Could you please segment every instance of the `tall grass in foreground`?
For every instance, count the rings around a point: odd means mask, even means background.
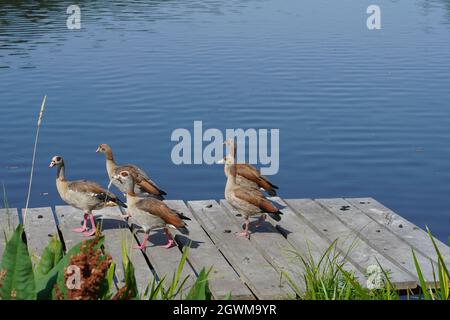
[[[34,170],[36,153],[40,129],[44,112],[46,101],[47,96],[45,95],[42,101],[39,115],[37,123],[37,126],[35,138],[33,151],[29,182],[28,190],[25,207],[23,217],[23,218],[24,223],[26,220],[29,203],[30,199]]]
[[[314,259],[312,255],[303,256],[299,253],[295,253],[297,261],[303,269],[303,274],[299,275],[303,280],[304,287],[300,288],[292,278],[287,273],[283,272],[283,277],[285,277],[295,293],[298,299],[307,300],[398,300],[401,298],[398,290],[392,285],[389,276],[389,272],[383,268],[380,264],[371,266],[367,269],[367,284],[365,287],[359,282],[354,273],[346,270],[344,265],[349,261],[336,248],[336,243],[336,239],[318,259]],[[434,274],[435,281],[433,286],[427,286],[413,249],[413,258],[416,266],[417,276],[419,280],[420,290],[419,299],[433,300],[449,300],[449,271],[429,229],[426,229],[436,252],[437,268]],[[407,291],[407,299],[411,299],[410,291]]]
[[[419,264],[413,249],[412,250],[413,257],[421,289],[421,297],[427,300],[450,300],[449,291],[449,277],[450,279],[449,271],[446,265],[442,255],[428,227],[426,227],[427,232],[430,238],[436,253],[437,259],[437,269],[436,271],[433,265],[433,271],[434,285],[427,287]]]
[[[398,298],[397,294],[390,283],[387,273],[380,268],[382,278],[377,281],[383,284],[377,289],[370,290],[360,284],[354,273],[345,269],[348,260],[337,250],[336,245],[337,241],[336,239],[318,259],[314,259],[311,253],[305,256],[295,252],[295,258],[302,268],[303,272],[302,277],[304,288],[300,288],[291,277],[287,273],[283,272],[283,276],[285,277],[299,299],[306,300],[358,300],[362,299],[367,300],[390,300]]]
[[[188,255],[188,247],[184,248],[182,257],[177,270],[169,283],[164,277],[158,281],[154,280],[143,293],[138,291],[133,265],[128,256],[127,250],[123,250],[124,257],[123,261],[124,277],[122,286],[118,289],[113,281],[116,265],[112,260],[111,255],[104,251],[104,236],[97,234],[94,238],[80,242],[64,255],[62,243],[54,236],[50,241],[34,269],[25,239],[23,225],[20,223],[6,244],[5,249],[0,265],[0,299],[8,300],[12,299],[23,300],[112,300],[155,299],[169,300],[176,299],[208,300],[212,298],[209,288],[208,281],[209,271],[202,269],[198,277],[191,287],[186,287],[187,277],[182,279],[181,274]],[[69,286],[74,266],[82,270],[79,285],[74,287]]]

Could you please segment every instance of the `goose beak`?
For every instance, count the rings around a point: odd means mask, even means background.
[[[100,148],[97,148],[96,151],[96,153],[99,153],[100,152]]]
[[[215,163],[220,164],[224,164],[225,162],[225,161],[223,158],[219,160]]]
[[[110,181],[109,186],[111,186],[114,181],[115,180],[119,182],[121,184],[123,184],[123,182],[120,176],[121,175],[115,175]]]
[[[52,162],[49,164],[49,168],[55,167],[53,166],[56,165]]]

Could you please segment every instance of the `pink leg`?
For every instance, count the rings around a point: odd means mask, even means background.
[[[86,213],[85,212],[83,220],[83,224],[82,227],[73,229],[74,232],[78,233],[82,233],[86,231],[87,229],[87,220],[89,215],[90,214]]]
[[[266,219],[266,215],[264,214],[262,215],[261,215],[256,224],[256,226],[257,228],[261,226],[262,224]]]
[[[174,245],[174,241],[172,236],[167,228],[164,228],[164,231],[168,239],[168,241],[166,245],[164,246],[163,247],[167,249],[171,248]]]
[[[249,226],[249,222],[250,224],[248,217],[245,221],[245,224],[244,231],[239,233],[236,233],[237,236],[243,236],[248,238],[249,236],[249,230],[248,232]]]
[[[147,244],[149,238],[149,234],[145,232],[144,239],[141,244],[142,245],[137,245],[133,246],[134,249],[138,249],[143,250],[146,248],[146,244]]]
[[[90,214],[91,230],[88,232],[84,232],[83,235],[87,237],[95,235],[95,234],[97,230],[95,222],[94,216],[91,212]]]

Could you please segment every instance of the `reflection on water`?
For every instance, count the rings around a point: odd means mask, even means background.
[[[57,153],[65,157],[69,179],[88,178],[106,184],[104,159],[94,152],[99,143],[110,143],[120,163],[133,162],[144,167],[172,199],[217,199],[223,197],[224,178],[221,166],[175,166],[170,159],[172,131],[178,128],[192,129],[194,120],[202,120],[206,128],[280,128],[280,172],[272,178],[280,188],[280,195],[287,198],[372,196],[421,226],[427,224],[443,240],[448,234],[450,179],[450,117],[448,112],[450,97],[450,1],[439,0],[399,1],[382,1],[382,31],[368,31],[365,26],[367,1],[343,1],[253,0],[85,1],[81,5],[81,30],[68,30],[66,9],[72,1],[2,1],[0,6],[0,105],[2,116],[0,131],[0,180],[6,184],[10,206],[22,207],[25,197],[37,109],[44,94],[48,95],[47,108],[41,133],[31,206],[42,206],[61,203],[54,186],[54,172],[47,169],[49,159]]]

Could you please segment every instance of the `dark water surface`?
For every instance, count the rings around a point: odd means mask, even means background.
[[[81,1],[81,30],[67,30],[66,23],[68,2],[59,1],[6,1],[0,0],[0,181],[4,182],[10,207],[24,207],[37,115],[43,94],[49,95],[39,143],[31,207],[61,204],[54,185],[55,172],[47,167],[52,155],[58,154],[66,158],[68,179],[88,178],[107,184],[103,157],[95,153],[98,143],[110,143],[119,163],[132,162],[144,167],[172,199],[218,199],[223,197],[224,179],[222,166],[172,164],[170,154],[174,143],[170,141],[171,132],[178,127],[192,129],[194,120],[202,120],[205,128],[280,128],[280,172],[271,179],[280,186],[280,196],[288,198],[308,198],[372,196],[421,227],[426,224],[444,242],[449,234],[450,200],[450,0],[377,1],[382,13],[382,30],[369,31],[366,27],[366,9],[373,1],[275,0],[180,1]]]

